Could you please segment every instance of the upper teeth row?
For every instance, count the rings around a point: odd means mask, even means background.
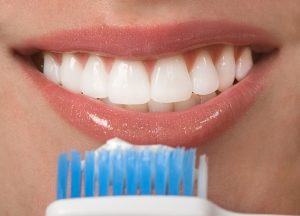
[[[244,78],[253,65],[251,51],[248,47],[242,49],[239,56],[235,59],[234,47],[230,46],[225,46],[221,51],[219,56],[214,63],[211,56],[207,50],[203,49],[198,50],[194,64],[189,72],[183,55],[179,55],[158,59],[155,64],[152,72],[149,76],[142,61],[135,61],[115,59],[110,72],[107,71],[102,58],[96,55],[90,55],[85,66],[80,63],[76,55],[69,53],[62,54],[62,61],[61,66],[50,53],[44,53],[44,72],[47,78],[55,82],[61,84],[66,88],[75,92],[80,92],[94,98],[108,98],[112,103],[119,104],[145,104],[151,100],[162,103],[170,103],[188,100],[192,96],[192,92],[199,95],[208,95],[218,90],[222,91],[232,86],[235,79],[239,81]]]

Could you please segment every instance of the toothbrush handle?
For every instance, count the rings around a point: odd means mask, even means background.
[[[165,196],[112,196],[110,197],[75,198],[71,199],[59,200],[52,203],[46,210],[46,216],[129,216],[139,216],[143,215],[152,216],[264,216],[261,214],[244,214],[228,211],[219,207],[210,201],[196,197]]]

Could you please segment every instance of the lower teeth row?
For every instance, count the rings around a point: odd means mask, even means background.
[[[214,91],[213,93],[206,95],[202,95],[202,96],[194,94],[192,94],[191,98],[185,101],[178,102],[172,103],[164,103],[156,102],[152,100],[145,104],[130,105],[116,104],[112,103],[108,98],[100,100],[112,106],[140,112],[166,112],[183,111],[188,109],[196,105],[205,103],[207,101],[213,98],[217,95]]]
[[[202,49],[197,50],[193,64],[189,69],[184,58],[182,55],[161,58],[156,61],[151,71],[149,72],[142,61],[135,61],[115,59],[110,69],[108,69],[104,58],[96,55],[90,55],[85,64],[81,63],[79,58],[76,54],[66,53],[62,54],[60,65],[54,54],[46,53],[44,55],[43,72],[48,79],[75,93],[82,93],[93,98],[101,100],[111,105],[142,112],[164,112],[181,111],[208,100],[216,96],[216,92],[221,92],[231,87],[235,80],[240,81],[247,75],[253,64],[251,50],[247,47],[236,49],[231,46],[224,46],[218,54],[218,57],[214,59],[208,50]]]

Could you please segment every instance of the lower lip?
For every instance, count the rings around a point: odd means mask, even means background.
[[[32,79],[37,87],[55,110],[64,118],[74,126],[83,132],[95,138],[103,143],[107,140],[114,137],[118,137],[135,144],[165,144],[171,146],[177,146],[194,147],[207,142],[211,139],[216,137],[235,123],[237,119],[243,115],[251,106],[259,93],[263,90],[266,75],[271,69],[270,62],[266,61],[254,66],[246,78],[218,96],[208,102],[193,107],[185,111],[168,113],[148,113],[136,112],[110,106],[100,101],[78,94],[73,93],[47,80],[41,73],[29,66],[24,61],[22,64],[26,72]]]

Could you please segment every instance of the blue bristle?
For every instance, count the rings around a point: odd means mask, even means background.
[[[139,162],[140,164],[140,174],[139,178],[140,178],[139,184],[140,190],[141,195],[147,195],[151,194],[152,190],[152,184],[153,166],[153,154],[151,150],[149,149],[145,149],[141,151]]]
[[[125,155],[126,167],[126,186],[127,190],[126,191],[128,195],[135,195],[137,194],[138,180],[138,176],[137,169],[138,171],[137,162],[138,153],[137,151],[133,149],[129,149],[126,153]]]
[[[119,148],[111,150],[103,149],[99,151],[90,151],[86,152],[84,162],[81,161],[83,156],[77,151],[72,151],[71,155],[65,154],[61,154],[58,161],[57,194],[57,199],[65,199],[69,197],[76,198],[81,196],[90,197],[97,195],[102,196],[106,196],[112,193],[112,195],[135,195],[139,194],[144,195],[149,195],[153,192],[157,195],[179,195],[192,196],[194,191],[195,184],[194,177],[195,173],[196,149],[185,150],[184,148],[178,148],[172,149],[163,146],[156,149],[142,147],[123,149]],[[68,190],[69,171],[70,173],[70,193]],[[83,193],[81,188],[84,182]],[[96,185],[98,192],[95,194]],[[84,165],[82,170],[82,164]]]
[[[112,172],[113,174],[112,179],[112,183],[113,195],[121,195],[123,194],[124,184],[124,168],[125,168],[124,164],[124,160],[122,151],[119,148],[112,153]]]
[[[95,180],[95,171],[94,173],[95,167],[95,155],[94,151],[87,151],[85,155],[85,171],[84,176],[85,176],[84,180],[85,186],[85,196],[88,197],[94,196]]]
[[[176,148],[175,150],[171,152],[170,158],[169,171],[169,179],[168,190],[168,194],[173,195],[179,195],[180,193],[180,188],[182,173],[182,166],[184,153],[184,149],[180,148]]]
[[[169,151],[164,148],[159,148],[157,151],[155,161],[155,193],[158,195],[164,195],[166,194],[168,174],[169,162]]]
[[[195,149],[191,149],[186,151],[185,152],[183,162],[183,180],[182,178],[183,186],[183,195],[189,196],[193,195],[194,185],[194,178],[195,160],[195,153],[196,153]]]
[[[98,155],[98,194],[101,196],[106,196],[109,194],[110,176],[110,168],[111,170],[110,161],[110,156],[109,151],[105,150],[101,150]]]
[[[81,157],[79,152],[75,151],[74,150],[71,154],[71,192],[71,198],[81,197]]]
[[[64,153],[59,156],[58,164],[58,168],[57,187],[57,199],[65,199],[67,196],[68,175],[69,167],[69,162],[68,157],[66,153]]]

